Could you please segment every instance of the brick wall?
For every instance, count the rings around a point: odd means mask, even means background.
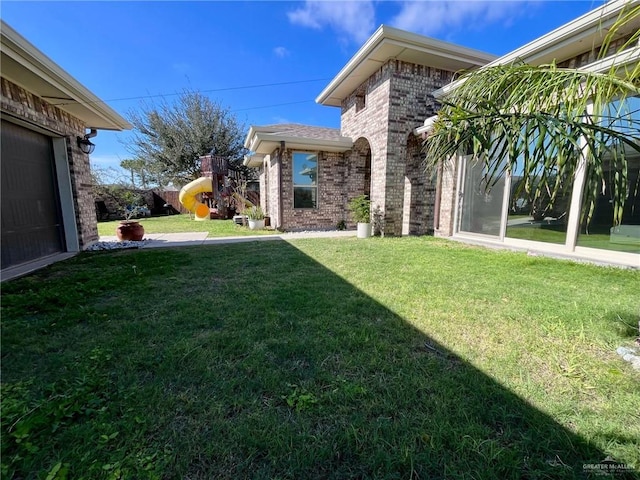
[[[438,175],[441,183],[441,200],[438,227],[434,231],[434,236],[447,237],[453,235],[454,231],[454,226],[455,204],[457,188],[458,163],[457,158],[453,158],[443,163]]]
[[[425,173],[425,165],[421,139],[411,133],[407,140],[406,153],[407,159],[405,167],[402,230],[402,235],[421,235],[433,233],[434,227],[435,182],[431,174]]]
[[[294,208],[293,175],[292,163],[293,153],[302,150],[294,150],[286,148],[282,155],[282,223],[281,227],[285,230],[316,230],[335,229],[339,221],[348,221],[346,207],[350,180],[347,174],[349,170],[347,156],[341,153],[323,152],[313,152],[318,155],[317,200],[317,208]]]
[[[278,158],[279,153],[276,149],[270,156],[265,157],[264,166],[264,171],[265,191],[266,195],[264,207],[266,208],[266,212],[270,217],[271,226],[278,228],[282,228],[279,207],[280,200],[279,197],[279,181],[280,170]]]
[[[384,211],[386,195],[387,146],[389,107],[390,69],[381,68],[368,79],[351,95],[345,99],[342,105],[341,120],[341,135],[350,137],[360,145],[360,151],[370,148],[371,156],[371,165],[370,196],[373,206],[378,206]],[[355,196],[365,191],[364,190],[352,192]],[[363,100],[365,106],[361,106]]]
[[[341,133],[355,139],[362,137],[368,141],[372,155],[372,174],[371,197],[373,205],[380,207],[384,215],[385,235],[400,235],[404,233],[425,233],[433,229],[433,186],[425,174],[420,172],[420,160],[415,146],[410,144],[414,129],[423,124],[424,119],[436,113],[437,103],[430,93],[451,81],[454,73],[425,66],[394,60],[390,60],[361,85],[355,92],[343,101],[341,117]],[[362,99],[364,93],[364,108]]]
[[[1,78],[1,110],[5,113],[51,132],[51,137],[64,137],[66,141],[68,166],[73,190],[74,204],[78,234],[81,249],[98,240],[97,226],[94,200],[91,189],[91,181],[89,157],[81,152],[76,143],[76,137],[85,135],[85,126],[83,122],[6,79]]]

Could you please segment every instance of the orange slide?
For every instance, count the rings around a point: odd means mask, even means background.
[[[202,221],[210,219],[210,211],[208,206],[196,200],[196,195],[205,192],[212,192],[212,179],[209,177],[201,177],[186,185],[182,188],[179,194],[179,200],[181,204],[195,215],[195,220]]]

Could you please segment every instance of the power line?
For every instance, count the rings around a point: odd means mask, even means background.
[[[313,101],[311,100],[301,100],[303,101],[299,101],[268,105],[260,106],[237,109],[232,110],[233,112],[237,112],[251,110],[269,108],[298,104],[309,103]]]
[[[301,80],[294,81],[252,85],[229,87],[215,89],[201,90],[198,92],[203,93],[207,93],[227,91],[249,89],[288,85],[308,83],[331,80],[329,78],[321,78],[317,79]],[[75,104],[80,104],[87,105],[91,104],[124,101],[148,99],[162,97],[177,96],[183,93],[175,93],[160,94],[140,96],[119,98],[107,100],[101,100],[90,102],[80,102],[76,101],[56,103],[51,104],[55,106],[63,106]],[[266,107],[255,107],[258,108],[268,108]],[[301,102],[292,102],[295,103],[303,103]]]

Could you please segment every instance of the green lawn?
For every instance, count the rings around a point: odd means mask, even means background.
[[[251,235],[272,234],[279,233],[273,229],[255,230],[250,230],[245,226],[236,225],[232,220],[223,220],[195,221],[187,214],[179,214],[181,215],[162,216],[137,219],[144,227],[146,234],[157,233],[203,232],[208,232],[210,237],[217,237]],[[115,232],[120,220],[110,221],[98,222],[98,232],[100,236],[114,236]]]
[[[254,479],[553,479],[588,478],[584,464],[598,464],[609,455],[633,470],[611,478],[637,478],[640,460],[640,375],[614,353],[617,346],[631,344],[637,332],[640,271],[606,268],[467,246],[430,237],[255,242],[201,247],[84,253],[30,276],[2,284],[2,478]]]

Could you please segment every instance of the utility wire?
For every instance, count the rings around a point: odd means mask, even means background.
[[[249,89],[288,85],[308,83],[331,80],[329,78],[321,78],[317,79],[303,80],[265,84],[250,85],[230,87],[220,88],[216,89],[200,90],[199,93],[207,93],[227,91]],[[178,93],[174,93],[150,95],[142,96],[128,97],[106,100],[101,100],[90,102],[81,102],[75,101],[56,103],[51,104],[55,106],[63,106],[77,104],[87,105],[91,104],[123,101],[138,100],[181,95],[182,92]],[[258,108],[267,108],[265,107],[255,107]],[[302,102],[293,102],[297,104]]]
[[[251,110],[262,109],[267,108],[271,108],[283,106],[298,104],[309,103],[313,101],[311,100],[302,100],[304,101],[299,101],[276,104],[260,106],[237,109],[232,110],[232,112],[237,112]]]

